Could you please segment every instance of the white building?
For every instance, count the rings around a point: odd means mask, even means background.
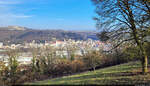
[[[0,48],[3,48],[3,44],[4,43],[0,42]]]

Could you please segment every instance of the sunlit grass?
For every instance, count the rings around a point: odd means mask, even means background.
[[[69,84],[68,85],[72,84],[76,85],[87,84],[98,84],[102,85],[113,84],[132,84],[145,83],[149,83],[150,81],[150,74],[144,75],[139,74],[138,72],[141,71],[141,66],[140,62],[131,62],[129,63],[116,66],[109,67],[101,69],[95,71],[91,71],[75,75],[70,76],[66,76],[59,78],[52,79],[50,80],[40,81],[33,83],[25,83],[31,85],[31,84],[36,85],[58,85],[62,84],[65,85]]]

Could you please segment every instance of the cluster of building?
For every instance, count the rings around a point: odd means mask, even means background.
[[[61,41],[60,40],[52,41],[47,41],[44,43],[36,43],[34,40],[30,43],[19,44],[3,45],[3,43],[0,43],[0,51],[1,49],[0,53],[2,51],[6,51],[4,50],[9,49],[25,48],[45,48],[49,46],[49,47],[53,47],[53,48],[57,49],[56,52],[56,54],[62,57],[65,56],[67,57],[71,51],[71,49],[74,49],[74,52],[72,52],[76,55],[82,55],[82,53],[87,51],[88,50],[100,50],[98,49],[108,50],[110,46],[109,45],[99,41],[100,40],[95,40],[89,39],[85,41],[81,40],[76,40],[78,41],[70,39],[69,40],[65,40]],[[18,60],[19,62],[23,64],[27,64],[31,63],[32,57],[32,55],[30,51],[28,55],[27,53],[21,54],[23,55],[19,57]],[[4,55],[0,55],[0,61],[2,61],[2,60],[7,62],[6,58],[8,58],[8,56]]]
[[[52,41],[45,41],[45,43],[36,43],[34,39],[31,43],[16,44],[6,45],[4,45],[1,41],[0,44],[0,49],[10,49],[25,48],[36,48],[49,46],[57,48],[62,47],[64,47],[70,45],[77,46],[81,48],[88,46],[94,48],[104,47],[105,48],[104,46],[107,45],[105,43],[98,41],[100,40],[95,40],[89,39],[85,41],[81,40],[77,40],[77,41],[70,39],[69,40],[59,41],[60,40]]]

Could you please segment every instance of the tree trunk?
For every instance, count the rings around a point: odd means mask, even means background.
[[[94,72],[95,71],[95,67],[93,67]]]
[[[131,26],[130,28],[132,31],[133,36],[136,43],[140,50],[142,54],[142,61],[141,59],[142,65],[142,73],[145,74],[148,72],[148,68],[147,67],[148,63],[147,59],[148,61],[147,56],[147,55],[143,45],[139,39],[137,29],[135,23],[134,16],[132,12],[132,10],[130,10],[130,7],[128,2],[126,2],[125,5],[127,10],[129,14],[127,14],[129,19],[129,22]]]
[[[140,50],[142,54],[142,61],[141,59],[142,65],[142,74],[146,74],[148,71],[148,57],[144,48],[144,47],[138,39],[137,35],[134,34],[134,36],[136,43]],[[135,31],[136,31],[136,30],[135,29]]]
[[[143,55],[144,53],[142,60],[142,73],[145,74],[148,72],[148,59],[146,53],[144,51]]]

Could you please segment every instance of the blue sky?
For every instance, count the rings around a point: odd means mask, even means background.
[[[15,25],[28,27],[38,29],[55,29],[74,30],[96,30],[95,27],[95,21],[91,19],[93,18],[95,14],[94,11],[94,6],[93,6],[91,1],[89,0],[0,0],[0,21],[1,19],[0,26],[2,26]]]

